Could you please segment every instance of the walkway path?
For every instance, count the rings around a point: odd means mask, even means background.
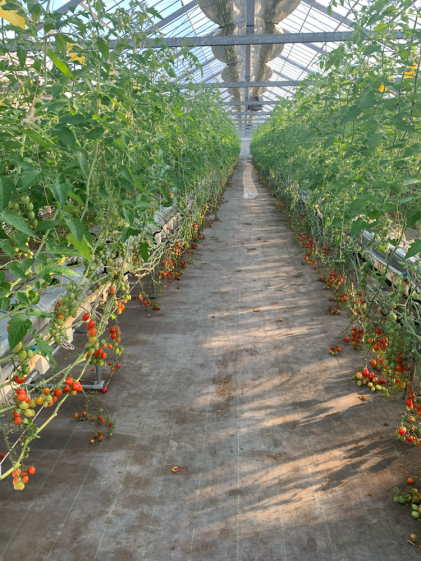
[[[275,210],[266,191],[257,185],[258,198],[243,200],[243,174],[246,164],[240,161],[217,221],[195,253],[195,264],[186,270],[178,291],[172,283],[158,313],[148,311],[132,300],[121,317],[125,350],[122,371],[115,375],[104,401],[115,412],[116,430],[112,440],[91,447],[87,425],[73,421],[72,413],[83,405],[81,396],[74,399],[33,448],[32,459],[38,470],[23,493],[13,492],[10,480],[0,484],[0,561],[236,561],[395,561],[417,559],[414,548],[406,544],[409,536],[420,524],[393,502],[391,488],[416,471],[418,451],[395,442],[392,432],[403,404],[369,396],[369,402],[361,402],[351,377],[362,359],[348,347],[335,359],[327,351],[345,325],[345,318],[325,313],[331,293],[324,290],[311,269],[301,265],[302,258],[285,223],[285,216]],[[177,475],[170,470],[175,465],[181,468]]]

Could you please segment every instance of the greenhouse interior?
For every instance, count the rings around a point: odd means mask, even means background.
[[[0,0],[0,495],[0,561],[382,561],[412,561],[421,555],[421,370],[421,1],[407,0]]]

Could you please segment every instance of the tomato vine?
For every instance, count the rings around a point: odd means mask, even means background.
[[[419,13],[409,0],[388,1],[378,0],[354,11],[355,22],[353,38],[320,59],[320,66],[324,73],[305,80],[290,101],[283,101],[268,121],[257,130],[251,141],[250,150],[261,177],[277,200],[277,205],[286,212],[295,238],[307,251],[304,262],[317,269],[317,259],[330,269],[330,276],[317,278],[335,290],[336,307],[327,307],[330,314],[340,313],[341,304],[348,308],[351,325],[344,339],[356,350],[367,348],[364,364],[354,377],[359,387],[366,386],[385,395],[404,393],[407,408],[395,433],[398,439],[421,446],[421,401],[413,386],[415,370],[421,373],[420,323],[421,319],[420,279],[421,167],[421,98],[419,79],[421,55]],[[340,352],[332,345],[330,354]]]
[[[30,0],[25,5],[9,0],[3,5],[0,50],[1,97],[0,102],[0,242],[2,266],[0,273],[0,329],[7,324],[8,333],[1,350],[0,366],[14,365],[10,376],[0,381],[0,388],[7,399],[0,406],[1,428],[7,452],[1,454],[10,458],[13,466],[1,472],[1,479],[13,473],[15,489],[23,489],[30,472],[24,469],[33,439],[55,418],[65,398],[83,390],[79,380],[89,366],[107,366],[106,348],[116,356],[107,362],[113,372],[121,367],[117,361],[123,350],[116,320],[135,289],[125,278],[128,272],[137,279],[139,297],[147,292],[141,281],[170,256],[177,263],[197,232],[192,224],[203,224],[206,211],[216,211],[216,203],[239,154],[240,139],[220,104],[218,92],[193,85],[182,91],[178,85],[176,67],[195,68],[199,63],[187,48],[177,52],[153,45],[158,36],[148,20],[158,13],[133,0],[128,8],[106,12],[102,0],[89,3],[86,12],[71,8],[64,14],[50,9],[50,3]],[[65,368],[58,368],[52,353],[53,345],[68,348],[68,330],[85,322],[89,334],[84,351],[70,355]],[[152,234],[161,227],[158,217],[177,214],[177,226],[164,244]],[[46,360],[49,368],[45,379],[28,378],[39,355]],[[59,288],[50,310],[45,308],[42,298]],[[111,319],[115,325],[110,330],[112,342],[101,339]],[[73,374],[76,365],[82,365],[77,376]],[[51,406],[51,414],[40,413]]]

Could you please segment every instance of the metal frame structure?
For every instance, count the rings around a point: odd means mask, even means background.
[[[256,87],[267,87],[266,91],[258,105],[269,105],[281,98],[288,99],[303,79],[321,72],[318,62],[319,56],[329,52],[353,35],[353,13],[360,10],[365,0],[352,0],[351,10],[338,4],[334,10],[328,9],[329,0],[302,0],[296,9],[279,24],[285,33],[274,35],[259,35],[255,33],[254,22],[255,0],[246,0],[246,34],[238,36],[214,36],[219,27],[205,16],[199,7],[196,0],[184,3],[184,0],[146,0],[146,5],[155,9],[161,14],[161,18],[147,13],[150,23],[148,30],[157,29],[162,35],[164,44],[176,49],[188,43],[201,64],[193,68],[186,68],[179,56],[181,51],[175,53],[175,69],[179,77],[181,88],[189,88],[188,80],[210,87],[215,86],[219,88],[222,100],[226,106],[237,105],[229,101],[230,95],[226,88],[245,88],[247,101],[250,81],[250,45],[255,44],[284,44],[283,53],[269,63],[273,71],[273,77],[265,82],[255,82]],[[222,82],[221,75],[225,65],[214,56],[210,46],[221,45],[246,45],[246,78],[244,82]],[[247,105],[241,103],[246,110],[231,113],[230,117],[238,123],[239,130],[244,131],[254,130],[260,121],[259,117],[263,112],[247,110]],[[65,13],[68,9],[89,11],[90,7],[81,0],[73,0],[63,3],[63,0],[53,0],[55,10],[60,13]],[[129,0],[105,0],[109,11],[121,6],[129,10]],[[102,18],[104,24],[110,23],[106,16]],[[239,114],[245,113],[244,118],[238,119]],[[370,31],[366,30],[369,38]]]

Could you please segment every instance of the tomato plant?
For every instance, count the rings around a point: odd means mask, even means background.
[[[0,406],[0,415],[8,415],[9,421],[0,425],[13,468],[1,470],[3,479],[27,461],[31,443],[57,414],[63,401],[83,390],[79,381],[88,367],[106,366],[107,355],[101,346],[111,349],[119,362],[110,361],[112,371],[120,369],[121,333],[116,327],[110,342],[101,339],[110,320],[122,313],[132,291],[143,292],[142,279],[177,251],[177,265],[191,240],[202,239],[199,227],[206,213],[214,209],[239,154],[240,141],[235,128],[219,104],[219,92],[194,86],[181,90],[176,78],[181,63],[186,70],[199,64],[187,48],[176,53],[167,47],[151,48],[156,36],[148,21],[148,11],[133,1],[128,8],[106,11],[102,0],[95,0],[94,10],[61,13],[50,10],[49,5],[32,0],[24,6],[13,0],[2,7],[16,15],[13,25],[1,19],[0,64],[2,91],[0,102],[0,261],[0,320],[8,324],[8,351],[3,346],[0,364],[13,364],[13,375],[0,383],[8,393],[7,402]],[[76,327],[86,321],[87,339],[84,351],[71,355],[64,368],[59,368],[52,355],[54,345],[68,348],[68,329]],[[177,214],[177,226],[168,244],[154,239],[158,213],[170,208]],[[36,358],[42,355],[51,368],[46,380],[28,379]],[[61,286],[52,311],[39,304],[45,293]],[[22,489],[29,476],[14,475],[15,489]],[[137,290],[125,279],[128,272],[137,279]],[[84,365],[77,377],[70,375],[78,364]],[[21,446],[11,445],[19,437]]]
[[[317,260],[330,271],[328,276],[319,275],[317,279],[335,293],[336,307],[328,306],[327,311],[333,315],[339,313],[342,305],[347,309],[351,325],[343,340],[357,352],[367,351],[362,358],[364,364],[354,377],[359,387],[366,386],[373,392],[380,391],[382,396],[405,394],[406,405],[401,424],[394,433],[400,441],[421,446],[420,414],[420,400],[413,388],[415,370],[421,372],[421,340],[419,329],[421,318],[420,278],[421,168],[420,164],[421,136],[420,48],[418,24],[419,13],[409,0],[388,3],[378,0],[361,7],[355,13],[355,32],[350,40],[320,59],[320,67],[325,74],[311,77],[299,87],[291,100],[282,102],[274,111],[270,119],[258,129],[251,140],[250,149],[262,181],[274,196],[276,208],[285,212],[295,240],[306,251],[303,262],[317,269]],[[374,33],[367,38],[367,30]]]

